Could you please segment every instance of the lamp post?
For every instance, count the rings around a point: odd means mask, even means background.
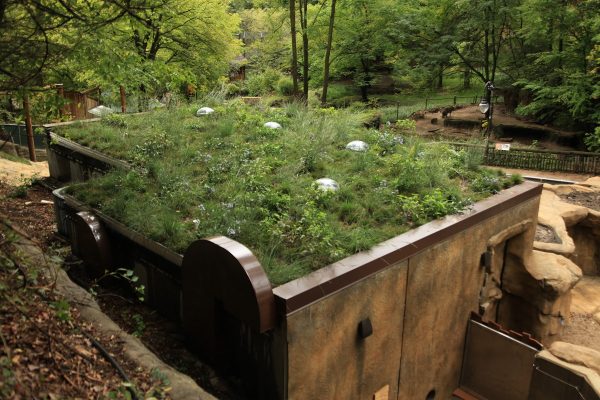
[[[485,152],[484,157],[484,161],[486,164],[488,160],[489,148],[489,141],[490,135],[493,129],[492,121],[493,111],[493,91],[495,88],[492,82],[488,81],[484,86],[485,90],[485,97],[481,101],[479,105],[480,112],[485,115],[487,120],[486,133]]]

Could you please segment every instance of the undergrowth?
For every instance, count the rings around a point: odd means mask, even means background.
[[[344,110],[312,109],[293,103],[277,109],[249,107],[236,100],[224,103],[214,100],[210,105],[216,113],[199,118],[195,116],[196,106],[157,112],[65,129],[59,133],[79,142],[130,162],[135,166],[131,171],[118,170],[86,183],[71,186],[69,191],[82,201],[95,207],[178,252],[183,252],[193,240],[213,235],[226,235],[248,246],[258,257],[274,285],[286,282],[429,221],[462,210],[470,204],[514,183],[506,177],[481,168],[472,153],[454,150],[444,144],[427,144],[410,135],[413,128],[409,120],[386,126],[380,130],[365,127],[372,119],[372,111],[353,107]],[[341,187],[338,192],[322,192],[313,181],[324,177],[335,179]],[[370,145],[367,152],[354,152],[344,148],[351,140],[362,140]],[[266,121],[278,121],[284,129],[269,129],[262,126]]]

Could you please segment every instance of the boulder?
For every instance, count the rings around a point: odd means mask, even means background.
[[[549,348],[549,350],[553,355],[562,360],[573,364],[583,366],[588,368],[600,375],[600,352],[587,347],[572,344],[558,341],[552,344]]]

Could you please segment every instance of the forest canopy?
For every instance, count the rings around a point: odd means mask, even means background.
[[[418,2],[403,0],[209,0],[0,0],[0,89],[11,90],[62,83],[67,87],[81,89],[98,86],[111,90],[125,85],[128,92],[139,91],[158,97],[167,92],[184,92],[192,89],[204,93],[219,87],[231,94],[261,95],[273,92],[305,99],[318,97],[320,104],[330,104],[340,93],[331,93],[331,82],[342,82],[365,102],[382,91],[397,95],[413,91],[442,90],[452,82],[466,88],[483,88],[484,82],[493,81],[510,109],[541,122],[592,133],[599,122],[600,0],[569,1],[565,0],[425,0]],[[590,144],[600,149],[599,131]]]

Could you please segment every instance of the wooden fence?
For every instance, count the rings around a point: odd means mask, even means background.
[[[588,174],[600,174],[600,153],[596,153],[572,151],[558,151],[527,149],[520,149],[512,148],[508,151],[502,150],[497,150],[491,145],[488,150],[487,160],[482,161],[485,165],[502,167],[546,171],[555,171]],[[472,144],[458,143],[447,143],[458,149],[463,149],[480,153],[482,157],[485,157],[485,146]]]
[[[425,98],[425,109],[429,109],[429,107],[435,107],[435,102],[438,105],[447,105],[451,100],[454,107],[458,104],[479,104],[482,98],[481,96],[455,96],[451,97],[445,97]],[[503,96],[493,96],[492,100],[494,104],[503,103]]]

